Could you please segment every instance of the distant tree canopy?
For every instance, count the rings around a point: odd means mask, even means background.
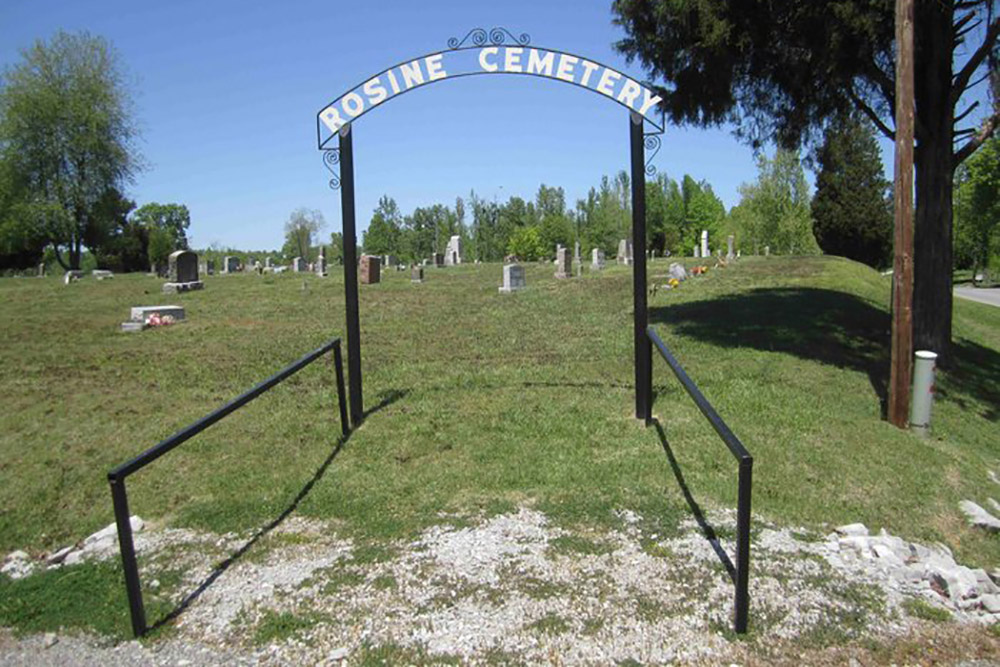
[[[971,268],[976,273],[988,267],[994,271],[1000,272],[1000,137],[993,137],[960,167],[956,178],[955,203],[956,224],[955,229],[956,265],[963,268]]]
[[[318,242],[318,233],[327,225],[321,211],[304,208],[298,208],[290,214],[284,225],[285,241],[282,252],[285,257],[290,260],[296,257],[300,257],[307,261],[312,261],[313,257],[312,249],[314,240]]]
[[[758,148],[771,140],[788,148],[816,138],[830,119],[855,109],[866,115],[885,137],[894,139],[895,82],[894,61],[894,3],[887,0],[844,0],[833,3],[802,0],[615,0],[612,12],[627,36],[615,46],[630,59],[639,59],[653,77],[666,85],[654,86],[663,99],[662,107],[673,122],[705,126],[732,123],[738,134]],[[914,344],[919,348],[946,353],[950,343],[952,315],[952,184],[955,169],[1000,127],[1000,13],[997,0],[928,0],[915,2],[915,229]],[[960,125],[977,104],[971,89],[991,84],[992,103],[979,124]]]
[[[46,244],[54,248],[58,262],[66,268],[78,268],[84,246],[96,252],[120,222],[122,191],[140,166],[135,143],[137,132],[132,115],[132,103],[121,64],[108,41],[85,33],[71,34],[59,31],[48,43],[40,40],[22,52],[21,61],[5,69],[0,84],[0,222],[0,256],[37,256]]]
[[[812,212],[816,239],[824,253],[844,256],[880,269],[891,265],[893,245],[893,216],[890,184],[885,178],[878,144],[871,124],[856,116],[844,116],[838,118],[826,131],[824,141],[816,156],[820,168],[816,180],[816,192],[812,202]]]
[[[778,149],[772,160],[763,155],[758,158],[758,179],[753,183],[740,186],[741,201],[731,213],[733,223],[744,246],[748,245],[758,254],[766,245],[772,253],[789,254],[817,254],[820,250],[813,233],[808,185],[797,152]]]

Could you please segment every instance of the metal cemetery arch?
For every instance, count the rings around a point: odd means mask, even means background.
[[[474,28],[461,39],[448,39],[448,50],[426,54],[397,64],[359,83],[322,108],[317,115],[317,145],[331,174],[330,187],[341,190],[346,308],[346,329],[351,423],[358,424],[363,417],[359,311],[358,306],[357,252],[352,125],[355,120],[384,102],[417,88],[439,81],[477,75],[504,74],[539,77],[570,84],[601,94],[629,110],[633,261],[635,412],[636,418],[650,418],[652,348],[647,336],[645,177],[656,169],[646,163],[645,150],[650,149],[652,158],[659,151],[663,129],[662,120],[655,115],[660,98],[630,77],[597,61],[570,53],[530,45],[530,37],[523,33],[517,36],[500,27],[489,30]],[[653,128],[648,132],[644,129],[647,122]]]
[[[737,633],[746,633],[748,616],[747,578],[749,562],[750,484],[751,457],[686,375],[653,331],[647,329],[645,180],[656,170],[645,161],[647,147],[653,157],[659,151],[664,125],[653,116],[660,98],[631,78],[596,61],[573,54],[530,45],[529,35],[515,36],[504,28],[470,30],[463,39],[450,38],[447,50],[428,54],[393,66],[349,89],[317,113],[317,143],[331,176],[330,187],[341,190],[343,232],[348,370],[351,424],[357,425],[364,417],[362,391],[353,148],[352,122],[387,100],[436,81],[487,74],[509,74],[547,78],[591,90],[629,109],[633,260],[635,416],[650,424],[652,420],[652,345],[654,341],[667,362],[734,455],[740,460],[737,556],[738,565],[732,576],[735,584],[734,627]],[[653,130],[645,132],[646,122]]]

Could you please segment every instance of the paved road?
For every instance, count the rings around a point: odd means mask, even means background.
[[[956,287],[954,290],[955,295],[967,299],[981,303],[1000,307],[1000,288],[984,288],[962,287]]]

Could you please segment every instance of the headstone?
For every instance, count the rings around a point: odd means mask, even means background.
[[[631,241],[627,239],[621,239],[618,246],[617,264],[632,265],[633,261],[633,249]]]
[[[605,255],[604,251],[598,248],[594,248],[592,251],[592,257],[591,270],[602,270],[605,265]]]
[[[769,246],[765,246],[764,249],[764,253],[765,257],[768,257],[769,255]]]
[[[38,271],[37,276],[40,277],[45,277],[45,263],[43,262],[38,265]]]
[[[740,258],[741,256],[741,250],[737,250],[736,255],[737,258]]]
[[[224,274],[235,273],[239,271],[239,258],[232,256],[225,256],[223,260],[222,273]]]
[[[215,275],[215,261],[211,259],[206,261],[206,266],[205,275]]]
[[[68,285],[73,282],[80,280],[84,276],[84,272],[80,270],[67,270],[64,276],[64,284]]]
[[[96,269],[92,271],[92,275],[95,279],[99,280],[109,279],[114,277],[113,271]]]
[[[179,283],[196,281],[199,279],[198,268],[198,258],[196,253],[188,250],[179,250],[170,254],[168,258],[169,281]]]
[[[574,263],[576,267],[578,277],[582,276],[582,270],[581,247],[579,241],[576,240],[574,250]]]
[[[431,263],[436,267],[440,267],[444,265],[444,255],[441,253],[434,253],[431,258]]]
[[[411,283],[422,283],[424,280],[424,271],[423,266],[418,264],[414,264],[411,268]]]
[[[391,254],[387,254],[382,257],[382,267],[387,269],[391,266],[397,266],[399,262],[397,257]]]
[[[167,293],[176,293],[200,289],[204,288],[204,283],[199,279],[197,254],[188,250],[179,250],[170,254],[168,260],[169,281],[163,285],[162,292]]]
[[[381,260],[379,256],[366,255],[362,255],[360,262],[360,280],[361,284],[376,284],[380,282],[380,268]]]
[[[272,260],[270,256],[268,256],[265,260],[264,268],[269,268],[267,269],[273,268]]]
[[[295,257],[292,261],[292,270],[296,273],[300,273],[304,271],[306,267],[303,258],[299,257]]]
[[[703,230],[701,233],[701,257],[706,258],[710,257],[709,244],[709,235],[707,230]]]
[[[499,290],[502,293],[509,293],[523,289],[526,287],[525,271],[523,267],[517,264],[508,264],[503,266],[503,283]]]
[[[735,259],[736,255],[734,253],[734,235],[729,235],[727,238],[727,250],[726,259],[731,260]]]
[[[691,255],[695,258],[699,258],[700,255],[699,248],[696,244],[693,249],[693,255]]]
[[[152,318],[153,324],[162,323],[162,318],[168,318],[166,323],[180,321],[186,319],[183,307],[171,305],[158,306],[132,307],[129,321],[121,323],[121,332],[140,332],[149,326]]]
[[[327,264],[325,246],[320,246],[319,251],[319,256],[317,261],[315,264],[315,271],[318,276],[323,277],[327,277]]]
[[[444,259],[445,265],[452,266],[462,264],[462,258],[461,237],[458,235],[453,235],[450,238],[445,251],[445,255]]]
[[[668,273],[670,277],[682,281],[686,280],[687,276],[686,269],[680,264],[675,262],[670,264],[668,268]]]
[[[560,246],[557,248],[556,269],[555,277],[559,279],[564,279],[572,276],[569,256],[567,248]]]

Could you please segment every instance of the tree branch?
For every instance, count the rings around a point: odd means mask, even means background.
[[[889,139],[895,142],[895,134],[879,117],[870,106],[861,99],[855,92],[852,85],[848,90],[848,95],[856,106],[868,117],[881,133]]]
[[[955,166],[960,164],[977,150],[985,141],[991,137],[1000,125],[1000,110],[984,122],[978,133],[959,149],[954,155],[954,162]]]
[[[967,88],[972,75],[993,51],[994,45],[1000,35],[1000,17],[997,17],[990,25],[986,32],[983,42],[956,76],[951,93],[951,105],[956,104]]]
[[[965,111],[954,117],[953,125],[958,123],[962,121],[966,116],[979,106],[980,102],[979,100],[975,100]]]

